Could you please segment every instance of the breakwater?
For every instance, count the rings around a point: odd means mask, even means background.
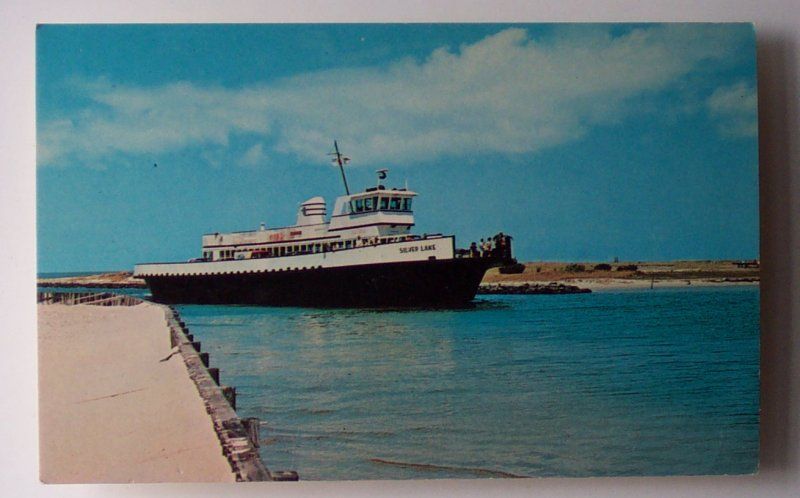
[[[204,353],[174,309],[146,302],[133,296],[105,293],[39,292],[36,299],[40,304],[93,305],[79,308],[70,306],[66,316],[55,307],[40,308],[40,369],[40,377],[44,379],[41,397],[42,457],[42,479],[48,482],[154,482],[160,480],[218,481],[225,480],[214,455],[222,455],[235,481],[297,480],[297,474],[291,471],[269,472],[258,454],[260,421],[255,418],[240,419],[235,412],[236,388],[220,385],[219,369],[211,367],[209,353]],[[69,430],[77,424],[60,421],[70,419],[69,413],[58,409],[70,388],[79,382],[65,382],[65,374],[54,372],[76,356],[82,357],[70,372],[103,374],[97,378],[115,379],[111,385],[100,386],[97,390],[113,390],[113,394],[82,400],[79,404],[114,398],[114,403],[126,403],[131,396],[143,396],[134,410],[112,406],[81,412],[79,419],[114,417],[123,427],[155,426],[150,430],[131,437],[127,445],[121,444],[114,434],[93,434],[94,444],[78,430]],[[202,446],[207,426],[191,413],[182,413],[194,405],[190,398],[184,387],[189,380],[179,379],[181,370],[187,373],[211,422],[221,451]],[[130,460],[147,461],[168,458],[163,454],[171,442],[176,446],[189,445],[194,448],[192,452],[173,459],[180,470],[176,475],[170,473],[168,464],[156,469],[139,468],[123,463]],[[52,338],[60,340],[76,332],[85,337],[83,346],[70,342],[75,354],[63,359],[63,347],[55,348],[51,359],[47,346]],[[75,464],[62,456],[63,452],[78,451],[78,446],[88,462],[103,461],[97,468],[73,468]],[[109,354],[120,359],[114,363],[119,375],[103,373],[105,359]],[[170,429],[162,435],[171,421],[191,424],[178,431]],[[127,307],[130,311],[90,311],[109,306]],[[108,448],[122,445],[111,458],[100,458]],[[63,322],[66,317],[73,325],[81,320],[86,322],[73,331]],[[153,360],[154,355],[159,356],[155,368],[137,369]],[[176,354],[182,359],[185,369],[169,359]],[[113,345],[124,342],[125,349],[114,354]],[[181,410],[173,411],[166,406],[178,404]],[[149,448],[161,448],[160,453],[150,454]],[[79,385],[78,390],[81,397],[87,388]],[[99,364],[85,360],[97,356]],[[153,370],[169,369],[158,376]],[[124,388],[129,382],[135,384],[132,389]],[[123,330],[132,323],[134,330]]]
[[[116,272],[81,275],[63,276],[37,279],[37,286],[41,288],[98,288],[105,289],[146,288],[147,286],[144,280],[133,277],[131,272],[124,271]]]
[[[210,358],[208,353],[201,353],[201,343],[196,341],[173,307],[166,307],[165,313],[173,351],[179,352],[196,387],[211,419],[222,448],[223,453],[231,466],[237,481],[258,481],[273,480],[272,475],[258,456],[259,436],[259,420],[254,418],[240,419],[235,412],[236,396],[235,388],[220,385],[219,369],[210,367]]]
[[[576,294],[591,293],[590,289],[580,287],[556,282],[548,283],[534,283],[512,284],[480,284],[477,294],[523,295],[528,294]]]

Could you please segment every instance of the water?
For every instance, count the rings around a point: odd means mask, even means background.
[[[527,476],[639,475],[748,473],[756,470],[758,453],[759,295],[758,287],[611,292],[561,296],[485,296],[474,309],[453,311],[338,310],[212,306],[180,306],[178,311],[221,372],[223,384],[237,386],[239,415],[261,418],[262,457],[271,469],[297,469],[302,479],[384,479],[499,476],[498,472]]]

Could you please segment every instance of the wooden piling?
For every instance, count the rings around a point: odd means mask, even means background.
[[[165,313],[172,333],[176,338],[179,345],[181,355],[212,419],[215,430],[220,440],[223,452],[231,466],[238,481],[258,481],[273,480],[272,475],[261,460],[257,449],[248,438],[248,433],[242,421],[235,413],[235,387],[223,388],[219,386],[219,368],[206,368],[199,351],[199,342],[189,341],[180,322],[178,313],[173,309],[169,309]]]
[[[236,388],[233,386],[221,386],[222,393],[225,398],[234,410],[236,410]]]
[[[218,386],[220,385],[220,381],[219,368],[211,367],[212,368],[208,368],[208,372],[211,377]]]
[[[255,448],[259,448],[260,444],[259,437],[260,421],[258,418],[254,417],[243,418],[242,421],[248,434],[248,437]]]
[[[296,471],[288,470],[283,470],[281,471],[276,471],[272,472],[272,481],[299,481],[299,477]]]

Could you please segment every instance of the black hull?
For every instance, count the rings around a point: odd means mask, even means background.
[[[479,285],[486,271],[492,264],[492,259],[462,258],[449,260],[435,260],[401,263],[385,263],[344,267],[252,273],[235,273],[212,275],[174,276],[144,276],[155,301],[170,304],[227,304],[319,307],[463,307],[474,299]]]

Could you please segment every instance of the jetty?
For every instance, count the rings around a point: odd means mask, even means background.
[[[486,284],[482,283],[479,287],[478,294],[499,294],[508,295],[531,294],[542,294],[546,295],[561,294],[576,294],[591,293],[591,289],[556,282],[544,283],[530,283],[526,282],[519,284],[508,284],[494,283]]]
[[[40,292],[38,296],[39,354],[40,479],[46,483],[214,482],[281,480],[298,480],[293,471],[270,472],[259,458],[259,420],[240,419],[235,412],[235,388],[220,386],[219,369],[209,367],[209,354],[200,352],[200,346],[173,308],[127,296],[104,293],[62,293]]]
[[[51,278],[41,278],[37,279],[37,286],[45,288],[98,288],[109,289],[132,288],[146,288],[147,286],[144,280],[133,277],[132,272],[123,271],[78,276]]]

